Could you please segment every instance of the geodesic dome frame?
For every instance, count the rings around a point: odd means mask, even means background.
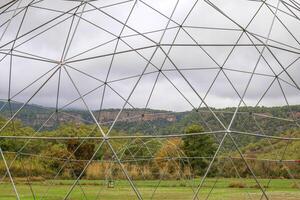
[[[299,38],[297,32],[299,28],[300,5],[296,0],[223,2],[215,0],[192,1],[188,2],[178,0],[163,2],[137,0],[115,1],[85,1],[13,0],[0,4],[0,39],[1,99],[5,102],[0,109],[0,113],[6,108],[10,111],[7,122],[0,128],[0,132],[4,133],[6,128],[12,125],[25,108],[33,104],[45,105],[54,108],[41,124],[34,135],[1,135],[1,139],[24,140],[25,144],[18,150],[11,162],[6,162],[5,155],[0,146],[1,155],[6,168],[5,176],[9,177],[17,199],[21,199],[10,170],[13,163],[32,140],[61,141],[76,139],[83,143],[87,140],[96,140],[98,144],[92,157],[86,160],[85,166],[63,198],[68,199],[74,188],[78,186],[85,171],[105,143],[113,155],[112,159],[117,163],[138,199],[144,198],[124,165],[123,152],[136,143],[149,151],[149,157],[153,157],[147,143],[154,140],[195,136],[200,137],[207,134],[214,136],[218,147],[210,159],[208,167],[196,187],[191,186],[192,199],[197,199],[206,178],[224,146],[224,142],[228,139],[242,160],[262,194],[262,198],[269,199],[267,190],[260,182],[238,144],[237,135],[287,141],[287,146],[300,140],[296,137],[283,137],[265,132],[259,122],[260,118],[288,123],[293,127],[299,128],[298,119],[289,107],[299,102]],[[167,113],[151,113],[147,109],[151,108],[176,110],[177,106],[183,110],[188,108],[199,114],[201,122],[206,128],[206,132],[186,134],[161,134],[153,127],[153,134],[125,135],[110,135],[118,123],[138,119],[142,122],[146,116],[158,119]],[[67,122],[79,117],[66,112],[70,107],[84,109],[89,115],[89,120],[81,120],[85,123],[93,124],[100,134],[95,136],[65,136],[49,137],[38,134],[51,122],[59,124],[59,115],[68,115]],[[273,102],[277,105],[285,105],[290,115],[286,118],[266,113],[253,113],[247,108],[267,105]],[[242,129],[234,123],[239,115],[249,114],[249,118],[256,127],[256,131]],[[110,122],[105,122],[101,117],[106,108],[117,107],[117,113]],[[177,157],[172,154],[168,158],[177,165],[174,159],[187,160],[184,153],[176,150]],[[129,140],[124,147],[117,149],[110,143],[114,140]],[[201,118],[205,113],[209,113],[210,118],[218,124],[218,128],[212,128],[208,118]],[[275,159],[288,169],[284,161],[285,151]],[[232,112],[216,110],[212,107],[234,107]],[[138,110],[136,116],[127,112],[129,108]],[[10,104],[17,102],[22,104],[14,110]],[[133,161],[138,162],[134,154],[140,150],[131,153]],[[224,120],[223,115],[231,116],[229,121]],[[159,186],[153,190],[151,199]],[[69,162],[70,157],[63,161]],[[109,127],[104,131],[103,126]],[[183,164],[190,165],[184,160]]]

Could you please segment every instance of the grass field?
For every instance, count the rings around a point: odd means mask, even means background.
[[[212,191],[211,189],[215,182],[215,179],[209,178],[205,183],[199,194],[199,199],[206,199],[207,195],[211,192],[211,193],[208,199],[221,200],[260,199],[262,194],[253,179],[245,179],[241,180],[235,179],[219,179]],[[132,199],[136,199],[136,197],[128,182],[123,180],[115,181],[113,188],[108,188],[106,182],[102,180],[80,180],[80,186],[76,186],[68,198],[72,200],[90,199],[94,200],[98,199],[105,200],[115,200],[119,199],[123,200]],[[182,180],[166,180],[159,182],[158,180],[144,181],[134,181],[134,182],[144,199],[165,199],[180,200],[191,199],[193,195],[193,190],[195,190],[199,179],[195,180],[190,180],[186,181]],[[25,200],[38,199],[56,200],[63,199],[72,185],[73,181],[67,180],[56,180],[55,182],[45,181],[39,181],[32,182],[32,187],[33,195],[28,184],[17,180],[16,186],[21,198]],[[297,188],[292,180],[280,179],[272,179],[266,190],[269,199],[280,200],[300,200],[300,189]],[[11,185],[8,182],[0,184],[0,200],[14,200],[16,199]],[[266,186],[269,181],[265,179],[260,179],[261,184]]]

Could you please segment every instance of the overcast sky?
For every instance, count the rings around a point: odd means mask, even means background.
[[[30,103],[55,107],[59,88],[58,104],[60,108],[78,97],[80,92],[90,109],[98,109],[103,97],[103,108],[121,108],[124,104],[124,100],[130,96],[129,103],[136,107],[145,107],[151,93],[148,107],[178,111],[189,110],[200,105],[203,98],[208,106],[215,107],[238,106],[239,96],[243,96],[247,83],[251,80],[243,101],[248,105],[263,105],[268,106],[294,104],[299,104],[300,61],[296,59],[300,56],[300,12],[295,9],[293,5],[280,3],[276,0],[267,0],[265,6],[259,1],[233,0],[210,0],[211,3],[200,0],[194,7],[195,1],[177,0],[154,1],[150,0],[136,1],[114,1],[110,0],[92,1],[87,4],[82,4],[78,1],[47,0],[39,1],[35,0],[26,10],[26,6],[32,1],[24,0],[11,6],[0,9],[0,54],[0,99],[8,100],[8,94],[15,101],[25,102],[32,96]],[[71,104],[67,108],[84,108],[84,102],[80,99]],[[57,65],[61,60],[63,62],[59,70]],[[264,48],[262,44],[270,44],[269,48]],[[13,47],[12,56],[8,55]],[[6,4],[2,0],[0,6]],[[45,73],[44,77],[37,79]],[[160,42],[161,46],[155,46]],[[12,20],[7,22],[13,16]],[[151,94],[155,82],[155,86]]]

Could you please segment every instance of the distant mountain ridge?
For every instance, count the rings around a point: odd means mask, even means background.
[[[163,134],[180,133],[184,132],[184,128],[190,124],[195,123],[201,124],[207,131],[225,130],[207,108],[201,108],[198,110],[194,110],[183,112],[173,112],[164,110],[144,109],[138,108],[136,109],[125,109],[120,113],[120,109],[103,109],[101,112],[97,111],[92,111],[98,121],[105,126],[110,126],[118,115],[118,119],[114,125],[114,129],[128,132],[126,133]],[[263,130],[266,135],[277,135],[286,130],[293,128],[297,128],[297,124],[300,120],[300,105],[292,105],[294,106],[262,107],[241,107],[230,129],[247,132],[258,132]],[[66,123],[82,124],[95,124],[93,119],[88,111],[73,109],[64,110],[57,115],[53,115],[55,108],[45,107],[31,104],[25,106],[22,111],[15,117],[26,125],[37,129],[42,126],[46,129],[51,130],[57,128],[58,125]],[[210,108],[222,123],[227,127],[230,122],[236,108],[232,107],[230,108],[224,108],[220,109]],[[4,102],[0,100],[0,115],[8,118],[11,116],[10,109],[14,114],[23,104],[13,102],[10,106]]]
[[[76,109],[66,109],[62,111],[59,111],[57,115],[50,117],[55,112],[55,108],[41,106],[32,104],[28,104],[17,114],[16,119],[20,120],[26,125],[36,128],[40,127],[43,123],[48,122],[43,126],[46,128],[52,129],[56,127],[57,122],[62,123],[73,123],[78,124],[82,123],[87,124],[94,123],[93,119],[89,111],[80,110]],[[102,123],[109,123],[115,120],[118,115],[118,121],[126,122],[151,121],[163,120],[164,121],[173,122],[177,121],[177,116],[170,111],[149,109],[124,109],[119,115],[120,109],[104,109],[100,112],[98,111],[92,111],[95,117]],[[22,107],[22,103],[11,102],[10,105],[4,101],[0,101],[0,115],[8,118],[18,110]]]

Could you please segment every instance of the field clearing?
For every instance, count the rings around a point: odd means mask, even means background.
[[[262,194],[253,179],[245,179],[241,180],[235,179],[227,179],[223,178],[218,180],[213,190],[210,190],[214,184],[216,179],[210,177],[205,183],[199,194],[199,199],[206,199],[207,195],[211,192],[211,193],[208,199],[217,200],[221,199],[224,200],[255,199],[260,199]],[[142,181],[140,180],[134,181],[141,194],[144,199],[174,199],[179,200],[192,199],[194,190],[196,189],[199,179],[195,180],[165,180],[161,181],[157,180]],[[114,181],[114,188],[108,188],[106,181],[100,180],[80,180],[80,186],[76,186],[68,198],[73,200],[88,199],[115,200],[120,199],[124,200],[131,199],[137,199],[128,182],[124,180]],[[72,185],[73,181],[71,180],[57,180],[53,182],[49,181],[38,181],[32,182],[32,189],[34,193],[34,197],[32,194],[29,185],[21,181],[17,181],[16,186],[20,195],[20,198],[25,200],[42,199],[54,200],[63,199]],[[272,179],[266,191],[270,199],[279,200],[283,199],[288,200],[300,200],[300,189],[296,188],[294,183],[292,180],[282,179]],[[12,200],[16,199],[11,186],[8,182],[0,184],[0,200]],[[261,184],[265,186],[267,185],[268,181],[267,179],[260,179]]]

